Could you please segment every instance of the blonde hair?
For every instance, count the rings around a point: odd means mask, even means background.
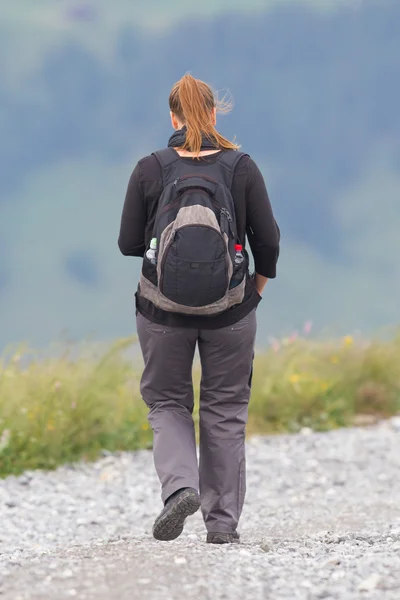
[[[217,100],[210,86],[204,82],[195,78],[189,74],[185,74],[172,88],[169,99],[169,104],[171,112],[176,116],[178,120],[185,124],[187,130],[185,143],[177,149],[193,152],[197,158],[201,150],[203,134],[218,147],[216,148],[238,150],[240,146],[228,140],[217,131],[212,121],[212,115],[214,108],[219,112],[228,113],[232,107],[232,103],[224,100]]]

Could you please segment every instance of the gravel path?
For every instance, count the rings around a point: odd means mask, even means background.
[[[394,421],[365,429],[340,430],[326,434],[314,434],[306,431],[303,435],[255,438],[248,443],[248,494],[240,528],[243,542],[240,546],[220,547],[206,545],[203,525],[199,514],[188,521],[183,536],[171,543],[155,542],[151,536],[151,525],[162,506],[150,452],[108,456],[93,464],[62,468],[52,473],[34,472],[0,481],[0,598],[10,600],[60,600],[73,597],[89,600],[181,600],[260,599],[283,600],[346,599],[400,600],[400,433]]]

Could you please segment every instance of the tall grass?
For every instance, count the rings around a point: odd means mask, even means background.
[[[139,396],[140,366],[127,359],[125,351],[133,340],[121,340],[99,354],[86,353],[76,356],[66,353],[59,357],[42,359],[29,350],[21,351],[0,361],[0,476],[37,468],[50,469],[67,462],[95,459],[103,450],[116,451],[151,447],[152,433],[147,422],[147,409]],[[256,353],[248,429],[248,434],[261,433],[295,432],[306,426],[321,431],[353,424],[357,414],[383,418],[400,412],[400,336],[388,341],[357,341],[350,337],[328,342],[299,339],[276,342],[273,348]],[[200,386],[198,369],[195,375],[195,387]]]

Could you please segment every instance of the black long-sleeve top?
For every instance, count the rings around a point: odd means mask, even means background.
[[[263,177],[257,165],[247,154],[239,160],[235,169],[231,191],[235,207],[238,235],[244,249],[246,245],[246,235],[253,255],[256,273],[271,279],[276,277],[276,267],[279,254],[280,232],[274,216]],[[155,156],[151,155],[139,161],[131,175],[123,208],[118,243],[121,253],[127,256],[143,257],[146,248],[151,238],[157,207],[163,188],[161,167]],[[258,305],[261,298],[256,291],[253,278],[249,276],[243,302],[219,315],[206,316],[179,315],[158,309],[153,304],[136,293],[136,309],[151,321],[171,326],[214,329],[230,325],[243,318]],[[219,153],[200,158],[208,163],[216,161]],[[180,158],[190,164],[195,158]]]

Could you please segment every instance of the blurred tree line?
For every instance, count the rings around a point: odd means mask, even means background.
[[[274,170],[273,201],[284,235],[306,244],[323,255],[340,257],[342,250],[340,227],[334,209],[334,198],[340,191],[357,179],[380,147],[389,150],[396,170],[400,168],[400,41],[399,37],[400,3],[396,0],[343,3],[337,10],[324,13],[296,4],[279,7],[264,14],[226,15],[210,20],[189,21],[159,34],[128,27],[121,30],[111,56],[106,59],[77,42],[63,39],[46,54],[41,64],[14,88],[0,76],[0,207],[3,218],[0,259],[0,297],[13,278],[7,249],[14,241],[3,221],[7,215],[7,203],[30,174],[72,158],[76,160],[95,154],[112,165],[132,159],[165,144],[170,132],[167,101],[171,85],[187,71],[210,82],[217,90],[228,88],[233,94],[235,109],[229,117],[221,117],[220,127],[230,138],[234,136],[268,173],[269,168]],[[79,253],[66,258],[71,276],[95,286],[98,280],[96,265]],[[22,208],[13,206],[13,213],[22,216],[30,197],[19,196]],[[57,201],[58,190],[54,188],[54,198],[48,197],[49,204]]]

